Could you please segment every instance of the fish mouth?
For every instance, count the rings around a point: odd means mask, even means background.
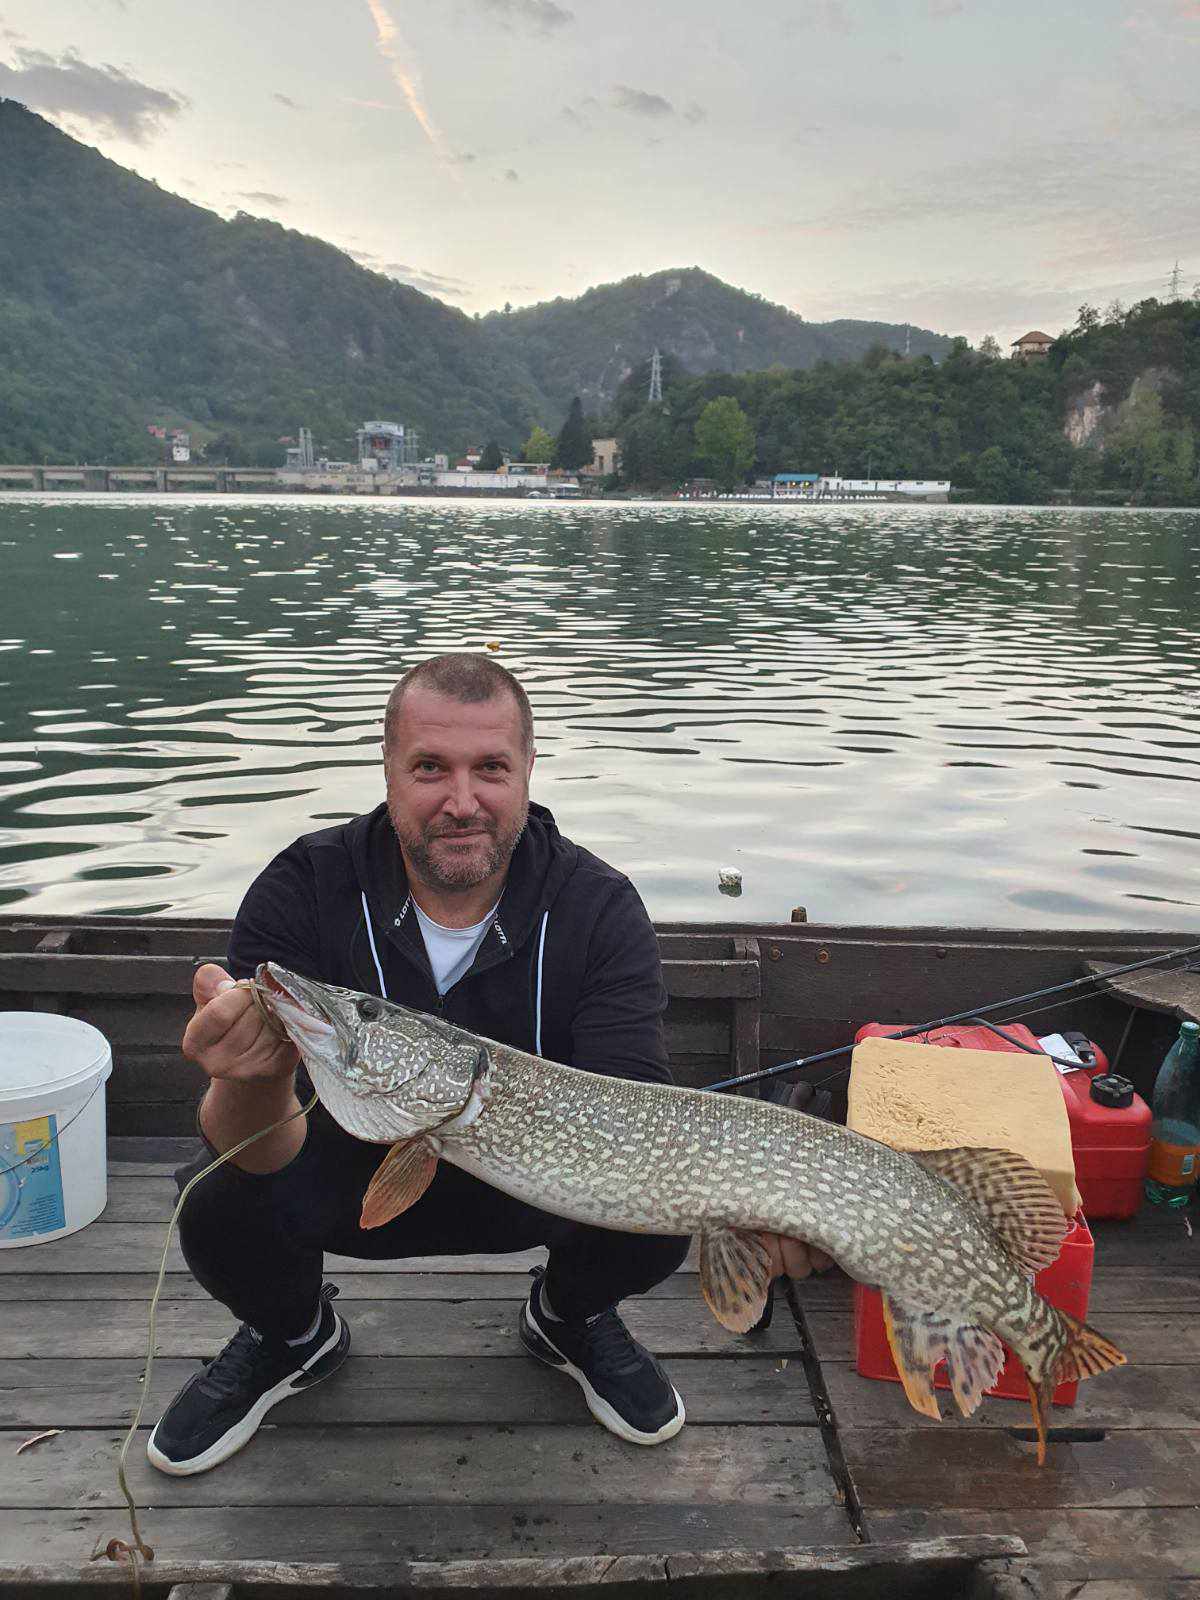
[[[258,967],[253,984],[267,1011],[277,1017],[296,1044],[318,1051],[325,1048],[338,1036],[335,1021],[308,980],[273,962],[265,962]]]

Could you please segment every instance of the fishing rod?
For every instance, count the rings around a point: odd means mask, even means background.
[[[964,1021],[984,1020],[981,1013],[1004,1010],[1108,981],[1118,976],[1188,958],[1200,953],[1200,943],[1129,963],[1116,966],[1103,973],[1091,974],[1024,994],[984,1004],[932,1021],[898,1030],[885,1036],[891,1039],[903,1040]],[[856,1046],[852,1043],[720,1081],[708,1086],[713,1092],[726,1091],[802,1069],[849,1054]]]

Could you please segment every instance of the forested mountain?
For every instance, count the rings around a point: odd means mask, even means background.
[[[857,360],[876,344],[902,351],[909,331],[902,325],[844,320],[822,324],[809,323],[790,310],[732,286],[697,268],[664,271],[593,288],[576,299],[561,299],[522,309],[493,313],[482,320],[497,349],[529,368],[543,393],[558,398],[580,394],[586,408],[596,413],[612,400],[622,379],[656,346],[673,356],[692,375],[710,372],[745,373],[776,366],[807,369],[820,361]],[[910,339],[912,354],[940,357],[949,352],[951,337],[913,328]]]
[[[826,330],[693,269],[607,286],[578,298],[477,320],[358,264],[333,247],[268,221],[241,215],[231,222],[158,188],[64,134],[14,101],[0,101],[0,460],[150,461],[161,448],[145,431],[149,422],[189,426],[200,440],[221,434],[229,459],[277,463],[280,436],[310,425],[320,451],[345,456],[355,428],[370,416],[390,417],[417,426],[429,446],[452,450],[493,437],[506,446],[523,442],[535,422],[556,430],[576,392],[594,409],[612,396],[626,369],[657,343],[694,371],[805,364],[854,352],[878,336],[896,344],[904,329],[848,323]],[[914,331],[914,349],[935,351],[947,341]]]
[[[228,222],[147,182],[65,135],[13,101],[0,102],[0,450],[6,459],[142,460],[155,452],[145,424],[163,419],[234,434],[254,457],[281,460],[278,438],[307,423],[321,446],[345,456],[355,427],[368,417],[393,417],[414,423],[432,440],[462,442],[478,436],[523,437],[545,405],[524,371],[500,366],[473,319],[385,276],[367,271],[325,243],[247,215]]]
[[[1113,305],[1104,321],[1091,307],[1082,306],[1076,327],[1056,340],[1045,360],[1013,361],[971,349],[960,339],[939,365],[926,358],[904,360],[880,346],[859,362],[796,370],[693,378],[673,370],[665,384],[663,405],[647,404],[643,367],[622,386],[609,419],[622,444],[624,479],[642,487],[666,487],[708,470],[697,444],[697,424],[706,406],[722,396],[736,401],[749,423],[754,448],[748,475],[792,471],[950,479],[956,490],[982,500],[1037,502],[1067,488],[1079,498],[1170,504],[1200,504],[1200,302],[1147,300],[1127,310]]]

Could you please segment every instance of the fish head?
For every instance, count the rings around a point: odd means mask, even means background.
[[[299,1050],[319,1098],[340,1125],[356,1137],[386,1141],[430,1130],[464,1110],[483,1065],[479,1042],[453,1025],[381,998],[302,977],[271,961],[258,967],[253,984],[264,1006],[280,1023]]]

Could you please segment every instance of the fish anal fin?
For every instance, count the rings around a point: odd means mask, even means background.
[[[915,1150],[907,1152],[954,1188],[985,1216],[1010,1254],[1021,1264],[1036,1273],[1057,1259],[1068,1225],[1061,1205],[1043,1174],[1022,1156],[1010,1150],[959,1147],[939,1150]]]
[[[363,1197],[359,1227],[370,1229],[384,1225],[409,1208],[422,1196],[432,1180],[439,1157],[422,1135],[395,1143],[376,1171]]]
[[[767,1247],[757,1233],[728,1229],[702,1233],[699,1243],[700,1284],[705,1299],[715,1318],[731,1332],[746,1333],[757,1324],[763,1313],[771,1280],[771,1259]]]
[[[951,1332],[946,1358],[952,1394],[961,1414],[967,1418],[974,1413],[986,1392],[996,1381],[1006,1361],[1006,1350],[1000,1339],[993,1333],[977,1325],[958,1325]]]
[[[881,1293],[884,1324],[893,1359],[907,1398],[913,1409],[935,1420],[942,1420],[933,1387],[933,1369],[944,1354],[944,1341],[948,1320],[925,1313],[916,1313],[902,1306],[885,1293]]]

